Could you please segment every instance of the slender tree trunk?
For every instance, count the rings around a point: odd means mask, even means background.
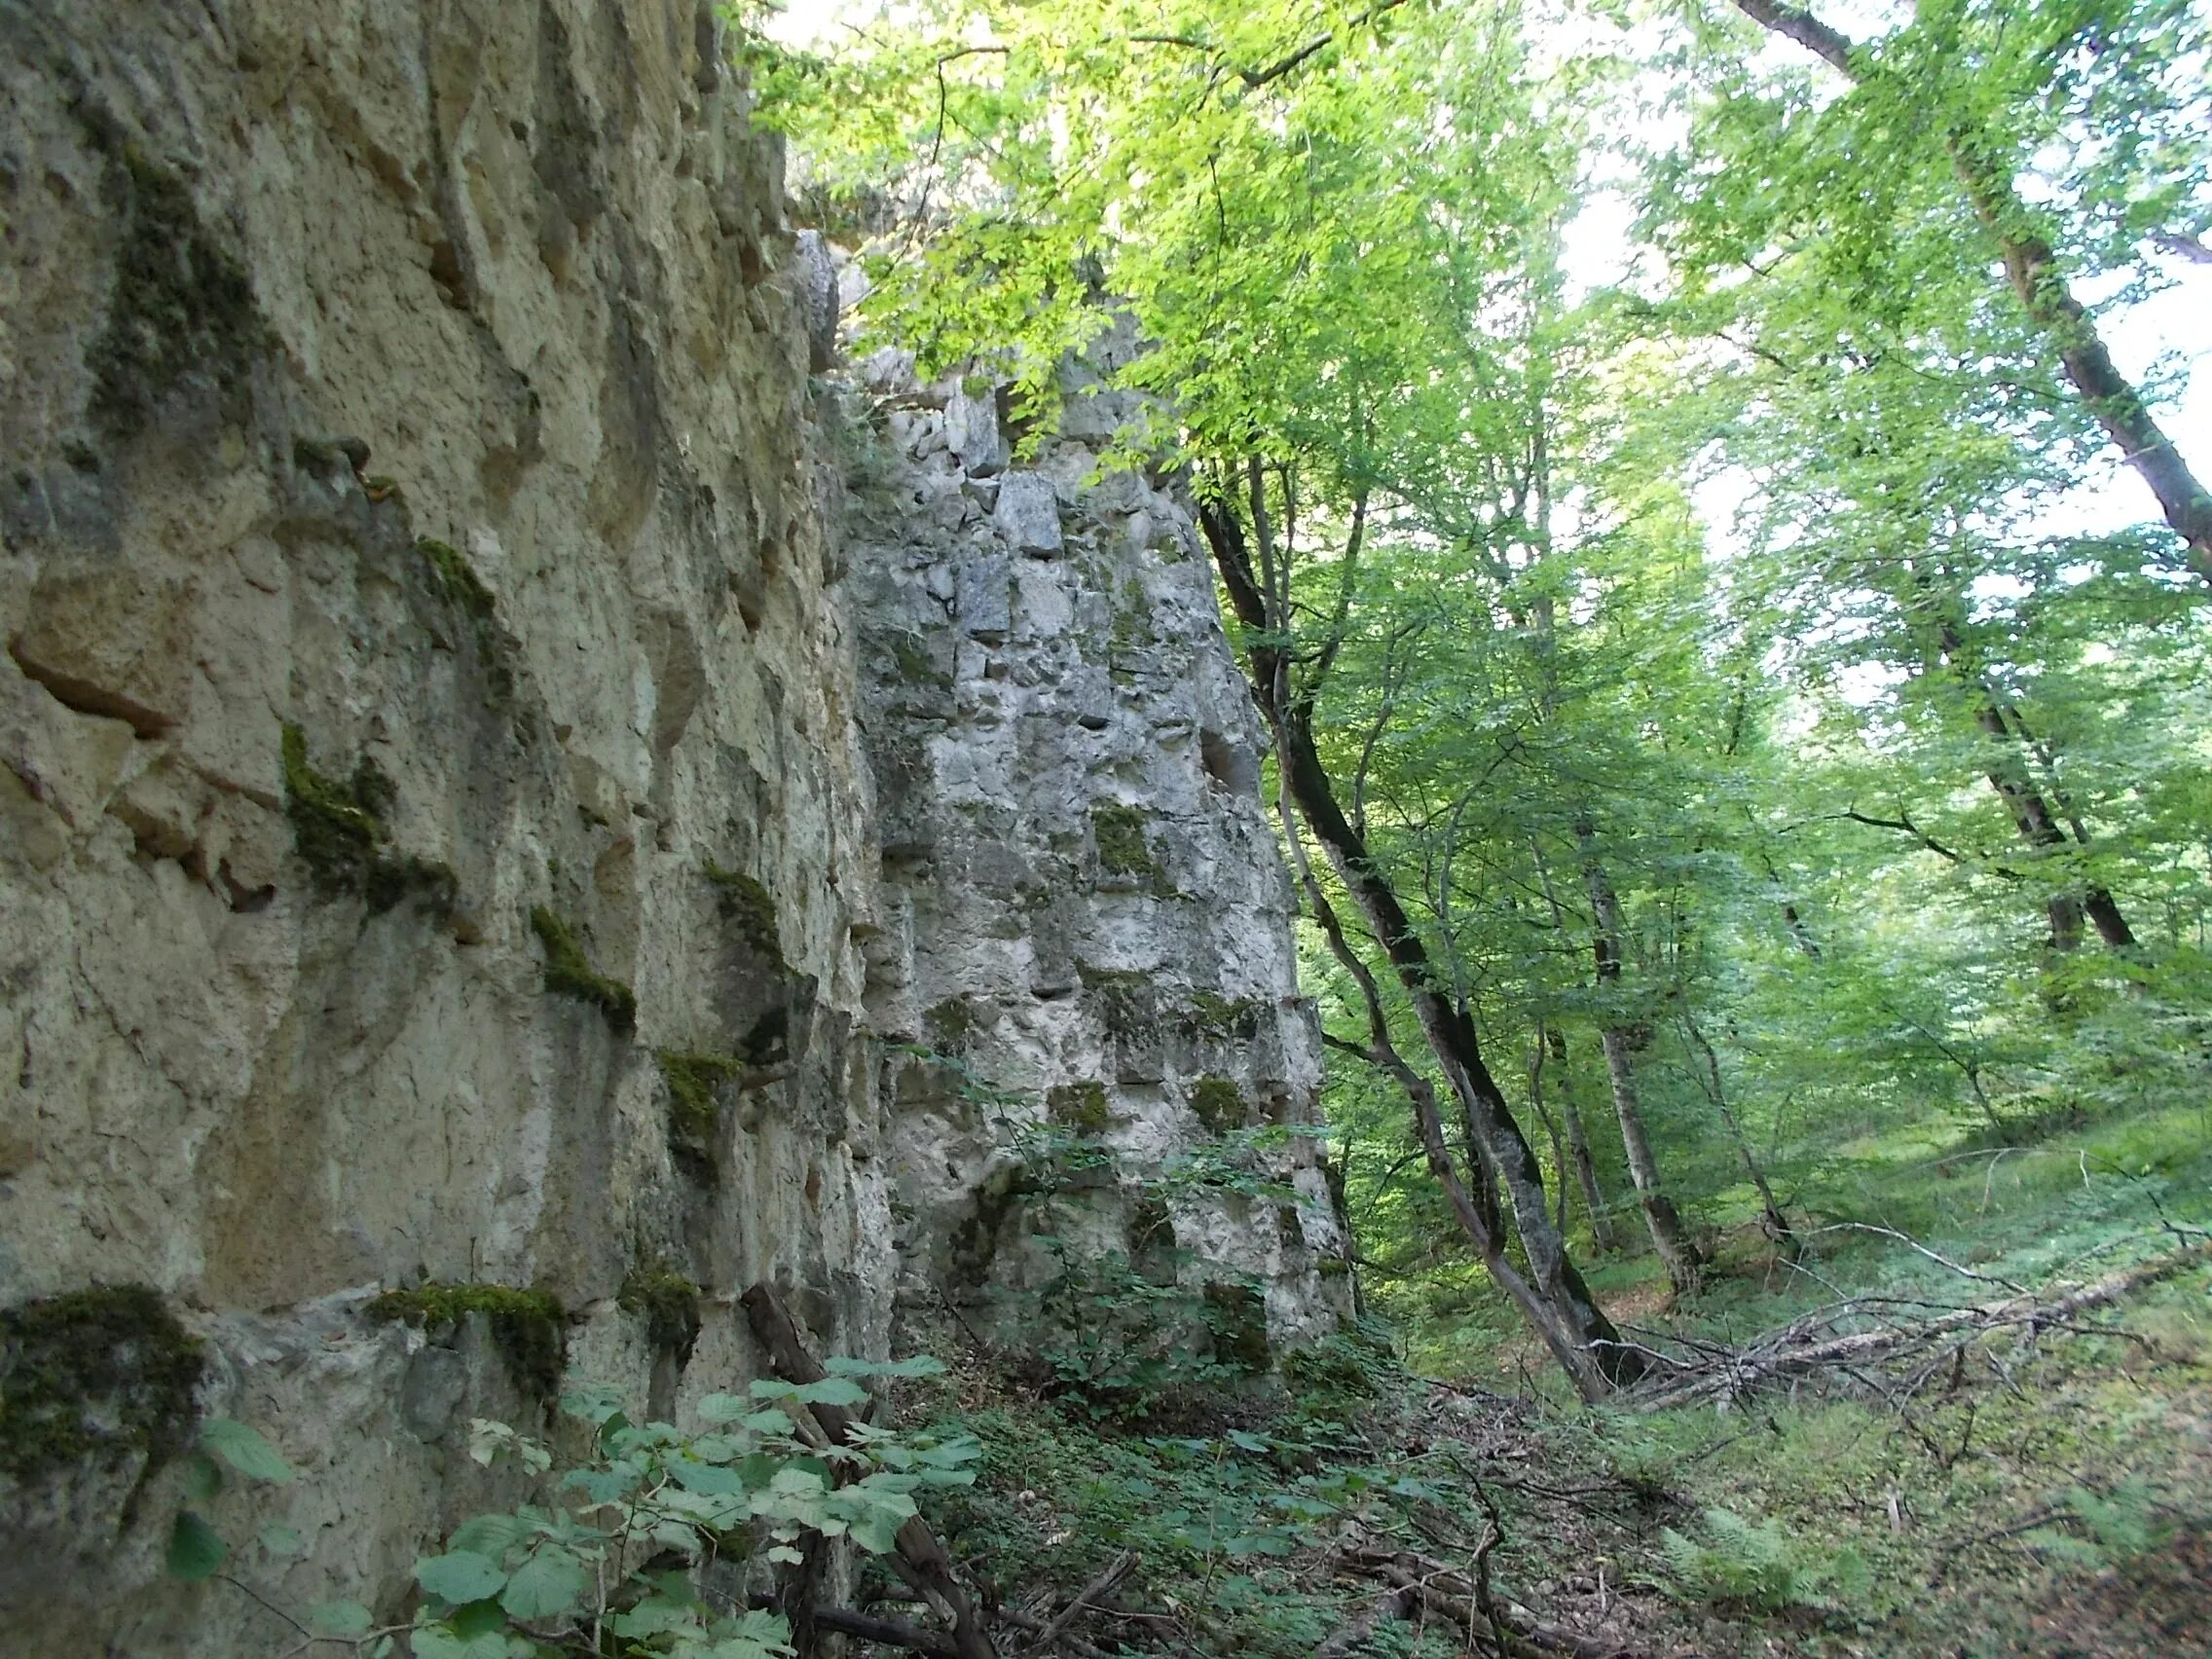
[[[1278,805],[1286,842],[1309,910],[1335,956],[1360,989],[1368,1023],[1368,1045],[1354,1051],[1398,1082],[1413,1109],[1416,1130],[1431,1171],[1446,1194],[1455,1216],[1488,1272],[1536,1331],[1585,1400],[1602,1399],[1611,1388],[1600,1356],[1577,1327],[1519,1271],[1504,1251],[1505,1227],[1487,1161],[1477,1156],[1477,1184],[1464,1182],[1446,1143],[1438,1102],[1429,1081],[1407,1063],[1395,1046],[1374,976],[1346,939],[1341,921],[1310,867],[1286,787]]]
[[[1567,1368],[1587,1396],[1591,1361],[1600,1374],[1599,1387],[1634,1381],[1647,1364],[1641,1352],[1626,1344],[1591,1295],[1549,1214],[1540,1166],[1485,1062],[1471,1022],[1444,994],[1433,965],[1385,873],[1342,811],[1310,733],[1311,690],[1292,692],[1290,653],[1278,643],[1288,632],[1287,579],[1276,579],[1282,565],[1269,544],[1254,469],[1256,535],[1262,560],[1256,571],[1235,509],[1219,500],[1200,502],[1200,519],[1235,614],[1252,635],[1249,649],[1253,690],[1270,720],[1285,789],[1400,980],[1436,1065],[1463,1108],[1476,1144],[1509,1203],[1535,1292],[1586,1363]],[[1328,646],[1313,673],[1326,672]],[[1553,1326],[1539,1325],[1550,1343]]]
[[[1607,1205],[1597,1176],[1586,1128],[1573,1089],[1567,1044],[1564,1032],[1547,1025],[1543,1034],[1561,1076],[1560,1094],[1573,1170],[1589,1216],[1594,1245],[1603,1253],[1611,1254],[1618,1249]]]
[[[1568,1218],[1567,1156],[1559,1122],[1545,1101],[1542,1081],[1546,1051],[1543,1029],[1540,1021],[1531,1044],[1528,1067],[1529,1097],[1530,1108],[1544,1127],[1550,1145],[1557,1187],[1554,1211],[1555,1225],[1563,1235],[1567,1231]]]
[[[2030,771],[2026,757],[2033,750],[2004,710],[1988,682],[1965,660],[1966,646],[1960,631],[1946,617],[1938,627],[1944,659],[1967,688],[1976,724],[1991,741],[1990,758],[1984,774],[2008,809],[2022,839],[2039,855],[2069,846],[2069,836]],[[2102,942],[2115,951],[2132,950],[2137,940],[2113,895],[2100,884],[2090,883],[2077,890],[2053,895],[2047,903],[2053,948],[2070,952],[2081,943],[2084,914],[2095,928]],[[2087,845],[2085,829],[2078,830],[2082,845]]]
[[[1728,1103],[1716,1053],[1698,1026],[1685,995],[1679,1004],[1684,1029],[1704,1062],[1707,1090],[1762,1202],[1762,1225],[1769,1237],[1790,1258],[1798,1254],[1799,1244],[1742,1126]]]
[[[2100,426],[2154,494],[2167,522],[2183,541],[2187,564],[2200,578],[2212,583],[2212,498],[2158,424],[2135,386],[2118,370],[2087,311],[2067,286],[2051,246],[2033,230],[2032,216],[2001,166],[1984,154],[1976,132],[1960,126],[1944,135],[1954,169],[1972,207],[1998,243],[2009,281],[2031,319],[2048,338],[2065,374]],[[1733,0],[1741,12],[1769,30],[1798,43],[1857,83],[1882,72],[1849,38],[1801,8],[1775,0]]]
[[[1634,1077],[1629,1031],[1608,1014],[1601,1026],[1601,1040],[1631,1177],[1656,1251],[1677,1295],[1696,1290],[1702,1260],[1663,1184],[1645,1127]],[[1593,949],[1600,994],[1617,990],[1620,981],[1622,926],[1618,899],[1596,854],[1595,828],[1583,819],[1574,828],[1593,915]]]

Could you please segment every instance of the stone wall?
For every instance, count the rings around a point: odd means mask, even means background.
[[[756,1278],[776,1283],[825,1350],[883,1351],[900,1260],[959,1289],[1009,1273],[1023,1229],[978,1234],[1021,1124],[960,1116],[913,1052],[953,1020],[977,1067],[1101,1128],[1128,1162],[1115,1195],[1220,1125],[1309,1110],[1315,1060],[1291,976],[1285,890],[1253,791],[1255,739],[1180,507],[1139,477],[1083,489],[1079,435],[1041,471],[993,469],[997,425],[963,404],[838,429],[823,276],[786,227],[778,151],[751,131],[700,0],[379,0],[337,8],[280,0],[0,5],[0,1618],[25,1652],[268,1652],[270,1621],[237,1592],[162,1583],[159,1553],[194,1412],[260,1425],[302,1473],[280,1492],[216,1500],[229,1535],[276,1519],[305,1535],[304,1556],[253,1561],[251,1578],[297,1606],[340,1595],[397,1611],[420,1545],[487,1496],[461,1452],[470,1416],[536,1421],[556,1369],[617,1381],[660,1414],[757,1367],[733,1298]],[[1326,1205],[1302,1155],[1296,1206],[1193,1201],[1173,1225],[1204,1261],[1262,1277],[1278,1335],[1327,1321]],[[648,1280],[698,1286],[697,1332],[656,1335],[636,1292]],[[386,1296],[425,1290],[509,1310],[415,1325]],[[501,1298],[535,1287],[561,1309],[554,1324]]]
[[[1043,1238],[1242,1302],[1258,1291],[1270,1333],[1293,1340],[1330,1328],[1349,1311],[1341,1235],[1312,1128],[1320,1072],[1317,1021],[1297,986],[1291,887],[1258,792],[1263,731],[1220,622],[1211,571],[1176,481],[1101,459],[1139,411],[1130,394],[1094,389],[1129,343],[1117,329],[1079,375],[1051,438],[1018,463],[990,385],[917,387],[889,352],[869,364],[876,439],[846,525],[863,623],[864,715],[882,811],[883,916],[868,943],[870,1020],[895,1042],[884,1076],[898,1159],[901,1245],[911,1284],[990,1316],[1020,1317],[1019,1292],[1059,1271]],[[1052,1141],[1079,1141],[1085,1168],[1051,1169]]]
[[[470,1414],[526,1418],[538,1409],[473,1321],[432,1336],[364,1315],[378,1290],[430,1281],[545,1287],[570,1313],[569,1359],[671,1404],[753,1363],[729,1296],[760,1276],[782,1284],[828,1347],[878,1348],[887,1335],[888,1213],[855,925],[874,911],[871,787],[848,712],[854,657],[808,441],[810,390],[775,150],[736,120],[707,8],[688,0],[170,5],[0,5],[6,129],[0,136],[0,424],[7,557],[0,567],[0,1303],[18,1305],[93,1284],[153,1286],[207,1347],[203,1406],[263,1424],[304,1473],[279,1501],[311,1549],[276,1585],[392,1604],[423,1533],[467,1497],[448,1483]],[[0,1611],[25,1651],[170,1651],[188,1616],[201,1652],[261,1651],[243,1597],[150,1589],[160,1537],[111,1527],[145,1459],[132,1448],[8,1509]],[[661,1266],[703,1286],[702,1329],[685,1366],[620,1305],[626,1280]]]

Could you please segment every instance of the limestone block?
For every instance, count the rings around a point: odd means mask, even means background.
[[[1018,471],[1005,475],[993,515],[998,533],[1019,553],[1046,557],[1060,553],[1064,547],[1057,492],[1050,478],[1038,472]]]
[[[1012,574],[1008,560],[1002,554],[970,560],[959,567],[957,578],[957,603],[960,625],[971,638],[990,644],[1004,640],[1012,627]]]
[[[978,396],[970,396],[965,389],[952,395],[945,407],[945,427],[950,449],[967,472],[979,479],[992,476],[1002,471],[1008,459],[1006,444],[1000,427],[995,394],[987,388]]]
[[[838,276],[827,244],[819,232],[810,230],[799,233],[794,245],[793,280],[808,346],[808,367],[816,373],[828,371],[835,361],[840,299]]]
[[[139,564],[103,563],[65,567],[43,573],[32,594],[28,613],[7,645],[18,665],[68,707],[123,719],[141,735],[155,736],[182,721],[188,709],[192,680],[193,597],[182,578],[150,572]]]

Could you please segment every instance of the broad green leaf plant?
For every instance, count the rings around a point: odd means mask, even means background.
[[[512,1471],[533,1488],[535,1500],[467,1519],[412,1567],[418,1602],[408,1623],[379,1625],[369,1607],[348,1600],[317,1604],[294,1622],[301,1645],[384,1659],[511,1659],[576,1650],[664,1655],[671,1659],[789,1659],[791,1631],[782,1614],[709,1594],[703,1575],[719,1560],[798,1565],[816,1540],[846,1538],[866,1554],[889,1553],[923,1490],[971,1485],[979,1446],[966,1434],[908,1435],[854,1420],[847,1445],[828,1444],[808,1408],[865,1406],[867,1378],[932,1376],[938,1363],[919,1357],[898,1362],[830,1361],[830,1375],[807,1384],[758,1380],[743,1394],[710,1394],[698,1404],[702,1429],[687,1432],[662,1421],[632,1422],[612,1387],[584,1387],[563,1396],[559,1408],[588,1435],[589,1453],[572,1467],[557,1468],[552,1447],[500,1421],[473,1420],[468,1453],[479,1465]],[[207,1422],[186,1475],[191,1496],[211,1499],[229,1474],[281,1485],[293,1470],[259,1432],[227,1419]],[[177,1515],[167,1557],[170,1575],[192,1581],[214,1576],[230,1555],[224,1539],[196,1508]],[[261,1541],[275,1555],[299,1553],[298,1537],[271,1528]]]

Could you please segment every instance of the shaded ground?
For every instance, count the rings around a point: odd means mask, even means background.
[[[1065,1614],[1056,1641],[1070,1654],[1254,1655],[1622,1653],[1679,1659],[2208,1659],[2212,1654],[2212,1268],[2199,1262],[2113,1307],[2024,1335],[2017,1327],[1971,1343],[1906,1391],[1880,1378],[1825,1378],[1721,1407],[1587,1410],[1565,1401],[1520,1335],[1477,1318],[1413,1345],[1429,1365],[1454,1352],[1461,1382],[1410,1378],[1382,1347],[1345,1342],[1302,1366],[1286,1391],[1233,1402],[1202,1392],[1117,1423],[1077,1400],[1046,1401],[973,1354],[900,1412],[962,1418],[987,1448],[981,1485],[938,1519],[950,1543],[1009,1614],[1010,1652]],[[2211,1158],[2197,1114],[2177,1114],[2069,1147],[2008,1149],[1977,1163],[1945,1159],[1864,1183],[1860,1214],[1814,1218],[1802,1268],[1785,1268],[1749,1229],[1728,1235],[1714,1279],[1692,1308],[1671,1309],[1643,1264],[1608,1270],[1610,1309],[1653,1342],[1737,1340],[1867,1290],[1953,1305],[1987,1300],[2002,1282],[2082,1281],[2189,1243],[2204,1221]],[[1081,1587],[1130,1555],[1113,1590],[1071,1611]],[[1948,1268],[1863,1226],[1910,1231],[1956,1265]],[[1491,1605],[1515,1635],[1501,1640],[1474,1603],[1487,1575]]]

